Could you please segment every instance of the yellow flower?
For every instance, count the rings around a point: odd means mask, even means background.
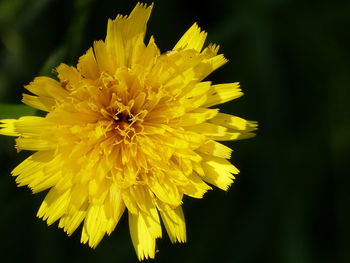
[[[172,242],[186,242],[185,220],[181,206],[184,195],[200,199],[211,188],[208,183],[226,191],[239,171],[229,161],[232,150],[218,141],[234,140],[251,137],[257,123],[227,114],[220,113],[218,108],[211,107],[240,97],[242,93],[238,83],[213,84],[209,81],[203,81],[209,74],[227,62],[223,55],[217,55],[219,47],[212,44],[203,49],[207,34],[195,24],[188,30],[170,51],[160,54],[153,37],[144,45],[146,25],[152,9],[152,5],[137,4],[129,16],[118,15],[115,20],[108,20],[106,41],[95,41],[93,45],[80,59],[76,67],[62,64],[57,67],[58,81],[48,77],[38,77],[26,87],[33,95],[23,94],[23,103],[47,113],[45,117],[25,116],[18,119],[1,120],[0,134],[16,137],[16,149],[35,152],[12,171],[19,186],[27,185],[34,193],[50,189],[37,214],[50,225],[59,219],[59,226],[70,236],[83,221],[81,241],[95,248],[106,233],[111,235],[126,207],[128,213],[130,233],[139,260],[155,257],[156,239],[162,236],[160,217]]]

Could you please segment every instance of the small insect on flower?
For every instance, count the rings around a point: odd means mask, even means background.
[[[26,88],[33,95],[23,94],[23,103],[48,113],[43,117],[33,116],[1,120],[0,135],[17,136],[16,145],[17,150],[35,151],[11,172],[19,186],[27,186],[35,193],[49,189],[37,215],[50,225],[57,221],[69,236],[83,223],[81,241],[94,248],[106,234],[111,234],[126,209],[128,214],[131,238],[139,260],[155,257],[156,239],[162,237],[161,218],[172,242],[186,242],[185,220],[181,206],[184,195],[200,199],[213,185],[226,191],[239,171],[229,161],[232,150],[218,141],[236,140],[251,137],[257,126],[255,122],[220,112],[214,106],[240,97],[242,93],[238,83],[213,84],[209,81],[203,81],[209,74],[227,62],[224,56],[218,53],[219,47],[213,43],[203,48],[207,33],[203,31],[194,23],[170,51],[161,54],[152,36],[146,45],[144,41],[146,27],[153,5],[137,4],[129,16],[118,15],[115,20],[108,20],[106,41],[95,41],[92,48],[80,57],[76,66],[60,65],[56,69],[58,80],[43,76],[35,78]]]

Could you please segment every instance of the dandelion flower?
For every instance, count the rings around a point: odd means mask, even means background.
[[[242,93],[238,83],[213,84],[204,80],[209,74],[227,62],[224,56],[218,53],[219,47],[213,43],[203,48],[207,33],[203,31],[194,23],[170,51],[161,54],[152,36],[146,45],[144,41],[146,27],[153,5],[137,4],[129,16],[118,15],[114,20],[109,20],[105,41],[95,41],[90,49],[80,57],[76,66],[61,64],[56,68],[57,80],[43,76],[35,78],[26,88],[31,94],[23,94],[23,103],[47,113],[44,117],[32,116],[1,120],[0,135],[16,136],[16,149],[35,152],[12,171],[18,186],[28,186],[34,193],[49,190],[36,215],[50,225],[57,221],[60,228],[70,235],[82,224],[81,242],[95,248],[104,236],[112,233],[123,213],[127,210],[131,238],[139,260],[155,257],[156,239],[162,237],[161,219],[172,242],[186,242],[185,220],[181,206],[184,195],[200,199],[213,185],[226,191],[239,171],[229,161],[232,150],[218,141],[234,140],[251,137],[257,123],[221,112],[214,106],[240,97]]]

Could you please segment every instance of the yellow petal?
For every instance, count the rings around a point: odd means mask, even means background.
[[[84,55],[79,58],[79,63],[78,61],[77,67],[79,71],[85,78],[92,79],[96,79],[100,76],[100,72],[95,58],[94,53],[92,48],[90,48]]]
[[[138,207],[140,208],[139,213],[140,216],[142,216],[144,221],[147,226],[148,230],[150,234],[153,238],[158,238],[162,236],[159,216],[153,200],[154,199],[153,195],[148,189],[148,188],[141,186],[133,186],[135,187],[131,187],[131,193],[134,197],[135,200],[137,200]]]
[[[209,155],[211,155],[227,159],[230,159],[232,151],[230,148],[220,143],[213,140],[209,140],[206,142],[198,148],[195,150]]]
[[[174,47],[173,49],[175,50],[188,49],[193,49],[199,52],[200,52],[204,44],[207,34],[205,31],[201,31],[201,30],[198,26],[195,22],[181,38]]]
[[[81,207],[78,209],[73,206],[69,207],[66,214],[62,216],[59,223],[59,227],[63,229],[69,236],[73,234],[74,231],[78,228],[81,223],[85,218],[86,217],[87,203],[85,203],[85,206]]]
[[[205,55],[201,55],[196,51],[192,49],[188,49],[190,50],[185,50],[169,52],[158,57],[156,63],[152,69],[152,73],[157,76],[158,80],[162,83],[164,83],[166,88],[175,95],[181,93],[183,88],[193,80],[197,80],[201,77],[202,73],[197,71],[197,67],[203,67],[208,68],[208,73],[212,67],[207,63],[201,62],[206,59]]]
[[[55,99],[47,97],[38,96],[34,96],[26,94],[23,94],[22,102],[34,108],[44,111],[48,112],[52,111],[56,103]]]
[[[44,164],[45,165],[54,159],[55,155],[55,151],[41,151],[33,154],[26,159],[21,163],[12,171],[12,175],[14,176],[18,176],[18,175],[23,173],[35,171],[42,168]]]
[[[209,138],[214,140],[221,141],[228,141],[246,139],[251,138],[255,136],[256,134],[249,132],[243,132],[239,131],[241,132],[227,132],[224,134],[218,134],[209,136]]]
[[[107,234],[111,234],[114,229],[119,221],[125,209],[125,205],[122,199],[121,193],[119,189],[113,184],[110,188],[109,190],[109,194],[105,204],[105,209],[106,215],[109,219],[110,217],[111,222],[107,229]]]
[[[209,122],[226,127],[230,128],[234,130],[249,132],[257,129],[257,122],[253,121],[248,121],[239,117],[227,114],[222,113],[218,113],[215,117],[209,120]]]
[[[176,120],[174,121],[177,125],[182,126],[191,126],[195,124],[199,124],[204,122],[209,119],[213,118],[218,112],[218,109],[210,109],[202,108],[198,108],[194,110],[191,110],[193,111],[187,113],[180,117],[180,120]]]
[[[90,180],[88,184],[88,192],[90,199],[90,203],[97,205],[97,204],[101,205],[105,200],[109,190],[110,182],[107,180],[98,180],[98,178],[90,179]]]
[[[206,81],[204,82],[200,82],[193,85],[189,85],[183,90],[183,94],[180,95],[180,97],[182,97],[188,100],[200,97],[205,94],[210,90],[211,86],[211,82],[210,81]]]
[[[225,127],[217,125],[210,123],[201,123],[196,125],[190,126],[186,126],[186,130],[187,130],[208,136],[223,136],[226,134],[227,130]]]
[[[95,248],[102,239],[106,232],[107,224],[108,223],[103,205],[91,205],[87,211],[87,214],[84,223],[83,229],[82,231],[81,242],[86,243],[88,242],[90,247]]]
[[[129,213],[138,214],[138,206],[136,200],[135,200],[130,192],[130,187],[127,188],[122,190],[121,193],[123,200],[123,201],[129,212]]]
[[[118,67],[124,66],[127,64],[125,63],[126,57],[123,39],[122,32],[120,26],[120,21],[121,17],[117,17],[116,20],[108,20],[107,32],[105,44],[106,48],[106,56],[114,58],[112,62],[113,63],[112,67],[114,68],[109,72],[113,73],[113,69],[114,71],[118,65]],[[97,55],[97,61],[104,59],[107,60],[110,58],[104,57],[99,58]],[[95,52],[97,53],[98,51],[95,46]]]
[[[202,163],[202,166],[205,174],[204,175],[203,180],[220,188],[220,189],[227,190],[230,185],[232,184],[235,177],[231,174],[238,174],[239,170],[235,167],[227,160],[222,158],[206,155],[202,155],[204,160]]]
[[[203,180],[211,184],[216,186],[221,189],[227,191],[229,187],[233,182],[234,176],[230,173],[226,171],[223,173],[218,172],[220,171],[215,170],[215,168],[206,164],[203,164],[203,168],[205,173],[205,175],[203,178]]]
[[[53,188],[49,192],[46,196],[43,202],[38,211],[37,215],[39,218],[43,218],[43,220],[46,220],[48,225],[50,225],[53,223],[65,214],[69,204],[70,198],[70,190],[64,192],[60,192]]]
[[[181,206],[176,207],[178,208],[173,209],[165,204],[160,203],[159,201],[159,210],[166,229],[170,239],[172,243],[178,242],[182,243],[186,242],[186,228],[184,215]]]
[[[199,176],[204,177],[205,175],[205,173],[201,164],[201,163],[196,162],[192,162],[193,171],[195,171]]]
[[[72,188],[71,193],[71,197],[70,206],[76,208],[74,209],[79,209],[85,205],[83,204],[87,204],[88,202],[88,195],[86,194],[88,191],[88,185],[79,183],[76,183]]]
[[[1,135],[12,136],[17,136],[21,135],[16,131],[15,123],[18,121],[15,119],[3,119],[1,120],[0,121],[0,133]]]
[[[148,184],[152,192],[162,201],[171,205],[176,206],[180,205],[181,204],[182,196],[179,192],[178,188],[169,180],[169,178],[164,177],[160,179],[159,179],[154,176],[152,176],[149,180]]]
[[[214,71],[228,62],[228,61],[224,56],[223,54],[219,54],[204,61],[205,64],[210,65],[210,71],[208,72],[207,73],[204,69],[201,75],[201,79],[205,78],[207,75]]]
[[[146,48],[142,49],[142,53],[140,52],[138,56],[134,56],[136,57],[134,63],[134,64],[138,64],[142,65],[146,68],[150,68],[155,62],[157,57],[160,55],[160,52],[157,46],[153,37],[151,37],[148,44]]]
[[[25,138],[19,137],[21,138],[16,139],[16,148],[19,150],[39,151],[44,151],[51,150],[56,148],[56,144],[53,143],[46,139],[36,138]]]
[[[129,226],[131,238],[136,252],[139,260],[150,259],[148,258],[153,259],[155,256],[155,238],[152,237],[144,220],[142,216],[129,213]]]
[[[14,123],[17,132],[21,134],[21,136],[25,136],[30,137],[28,136],[33,136],[40,137],[44,130],[50,129],[53,127],[53,123],[49,122],[46,118],[42,117],[32,116],[25,116],[20,118]]]
[[[93,47],[94,47],[94,51],[97,64],[100,72],[106,72],[111,75],[114,74],[115,69],[115,62],[109,54],[105,43],[101,40],[97,41],[95,41]]]
[[[63,88],[59,82],[51,78],[47,77],[36,77],[30,84],[25,86],[25,88],[34,94],[39,96],[52,98],[56,100],[61,101],[65,99],[68,95],[68,91]]]
[[[96,205],[90,205],[87,211],[86,217],[84,223],[83,229],[82,231],[81,242],[88,243],[90,247],[95,248],[99,243],[102,239],[105,234],[109,233],[113,230],[116,225],[116,218],[111,217],[110,218],[106,212],[106,208],[104,204],[98,204]]]
[[[134,53],[138,52],[138,46],[140,45],[144,46],[143,41],[146,29],[146,25],[150,15],[153,5],[153,4],[147,7],[146,5],[138,3],[129,16],[124,16],[118,15],[115,20],[109,20],[108,23],[106,39],[105,41],[108,54],[114,58],[115,58],[115,66],[128,66],[130,67],[135,56]]]
[[[149,19],[151,12],[153,8],[153,2],[151,5],[147,6],[146,4],[138,3],[137,4],[130,14],[128,18],[128,22],[125,23],[125,28],[124,26],[123,30],[125,33],[125,38],[127,39],[131,39],[135,36],[140,34],[144,35],[146,31],[146,26],[147,22]]]
[[[81,75],[78,70],[74,67],[70,66],[67,65],[62,63],[56,69],[56,70],[58,74],[58,78],[60,79],[60,82],[64,84],[66,88],[67,89],[71,90],[73,85],[77,83],[82,79]]]
[[[192,174],[188,176],[188,181],[187,185],[181,187],[185,194],[194,198],[202,198],[203,196],[207,191],[213,189],[203,181],[197,174],[193,173]]]
[[[55,167],[52,169],[49,169],[53,167],[51,167],[47,165],[44,169],[41,170],[36,173],[31,175],[30,177],[24,174],[19,175],[16,180],[19,184],[19,186],[26,184],[28,184],[28,186],[32,191],[33,193],[37,193],[43,191],[52,187],[55,186],[62,176],[62,172]],[[26,181],[30,181],[30,183],[25,183]],[[26,178],[23,176],[27,176]]]
[[[232,83],[213,85],[211,88],[208,92],[206,102],[201,106],[205,107],[209,107],[214,105],[221,104],[226,102],[237,98],[243,95],[240,88],[239,87],[239,83],[235,82],[236,83]]]
[[[227,171],[234,174],[238,174],[239,172],[240,171],[227,160],[228,159],[213,156],[204,154],[201,154],[202,157],[205,163],[209,165],[214,167],[219,170]]]
[[[228,60],[221,54],[220,55],[216,55],[212,52],[202,52],[201,55],[202,59],[201,62],[194,66],[189,70],[183,73],[185,74],[187,79],[198,81],[202,81],[204,79],[210,74],[217,69],[227,63]]]

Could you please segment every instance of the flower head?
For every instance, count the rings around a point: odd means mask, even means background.
[[[144,41],[146,25],[153,7],[138,3],[129,16],[118,15],[116,19],[108,21],[106,41],[95,41],[93,45],[79,60],[77,66],[59,65],[56,69],[58,80],[47,77],[38,77],[25,88],[33,95],[23,94],[23,103],[48,113],[44,117],[26,116],[16,119],[1,120],[0,134],[16,137],[16,149],[34,151],[32,155],[15,168],[12,173],[20,187],[26,185],[35,193],[50,189],[37,214],[50,225],[58,220],[60,226],[69,236],[83,223],[81,241],[95,248],[106,233],[111,234],[126,209],[128,214],[131,237],[139,259],[154,258],[156,239],[162,236],[160,217],[172,242],[186,242],[185,220],[181,206],[184,195],[200,199],[211,188],[208,184],[227,190],[238,171],[229,161],[232,149],[216,141],[234,140],[251,137],[257,123],[221,112],[214,106],[242,96],[238,83],[213,84],[202,79],[227,62],[223,55],[218,55],[219,46],[212,44],[202,49],[207,35],[195,23],[169,52],[161,54],[152,36],[146,45]]]

